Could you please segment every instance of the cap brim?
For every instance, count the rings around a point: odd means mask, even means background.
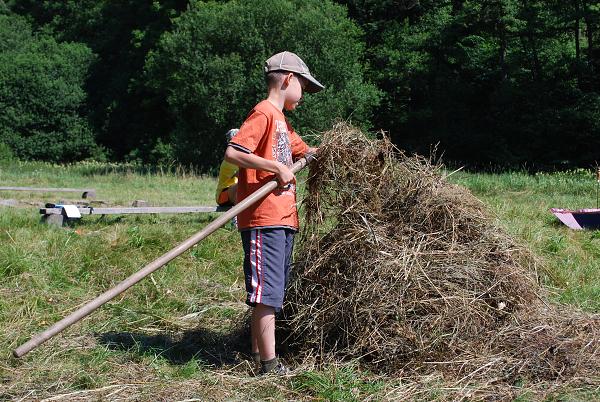
[[[307,80],[307,84],[305,90],[306,92],[311,93],[316,93],[324,89],[324,86],[311,75],[310,74],[306,74],[298,73],[299,74]]]

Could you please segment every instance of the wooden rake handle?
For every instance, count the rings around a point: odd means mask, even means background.
[[[265,184],[259,189],[224,213],[200,231],[195,234],[118,284],[87,303],[80,308],[56,323],[44,331],[34,335],[31,339],[14,350],[13,355],[18,358],[23,356],[49,339],[85,317],[101,306],[117,296],[152,273],[180,255],[227,223],[231,219],[257,202],[262,199],[278,187],[278,180],[274,179]],[[291,171],[295,174],[307,166],[314,156],[310,154],[299,160],[291,167]]]

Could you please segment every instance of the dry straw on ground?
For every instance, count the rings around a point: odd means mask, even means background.
[[[405,156],[387,140],[372,140],[353,127],[341,123],[324,135],[317,162],[311,165],[308,194],[305,200],[306,220],[296,259],[295,275],[287,297],[285,326],[292,349],[323,362],[358,359],[362,366],[373,371],[415,378],[440,373],[449,390],[474,389],[479,396],[503,394],[507,396],[519,386],[526,386],[541,394],[566,385],[598,385],[600,325],[599,318],[545,303],[544,290],[538,285],[535,258],[494,223],[481,203],[465,189],[447,182],[440,166],[422,158]]]

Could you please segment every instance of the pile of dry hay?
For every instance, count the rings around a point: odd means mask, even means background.
[[[465,189],[448,183],[443,176],[440,166],[418,157],[408,157],[396,149],[386,140],[371,140],[355,128],[340,123],[324,135],[318,159],[311,165],[308,194],[305,200],[306,220],[296,256],[295,275],[287,295],[285,329],[290,332],[286,342],[303,355],[315,357],[323,362],[358,359],[363,366],[378,372],[419,376],[440,373],[457,388],[470,384],[498,387],[519,383],[598,383],[600,325],[597,317],[548,305],[537,280],[535,258],[494,223],[481,203]]]

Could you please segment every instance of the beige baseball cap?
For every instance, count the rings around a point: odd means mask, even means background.
[[[286,51],[275,54],[267,60],[266,59],[264,70],[266,74],[273,71],[287,71],[299,74],[306,79],[308,83],[305,90],[310,93],[315,93],[324,89],[324,86],[311,75],[307,66],[299,56],[291,52]]]

